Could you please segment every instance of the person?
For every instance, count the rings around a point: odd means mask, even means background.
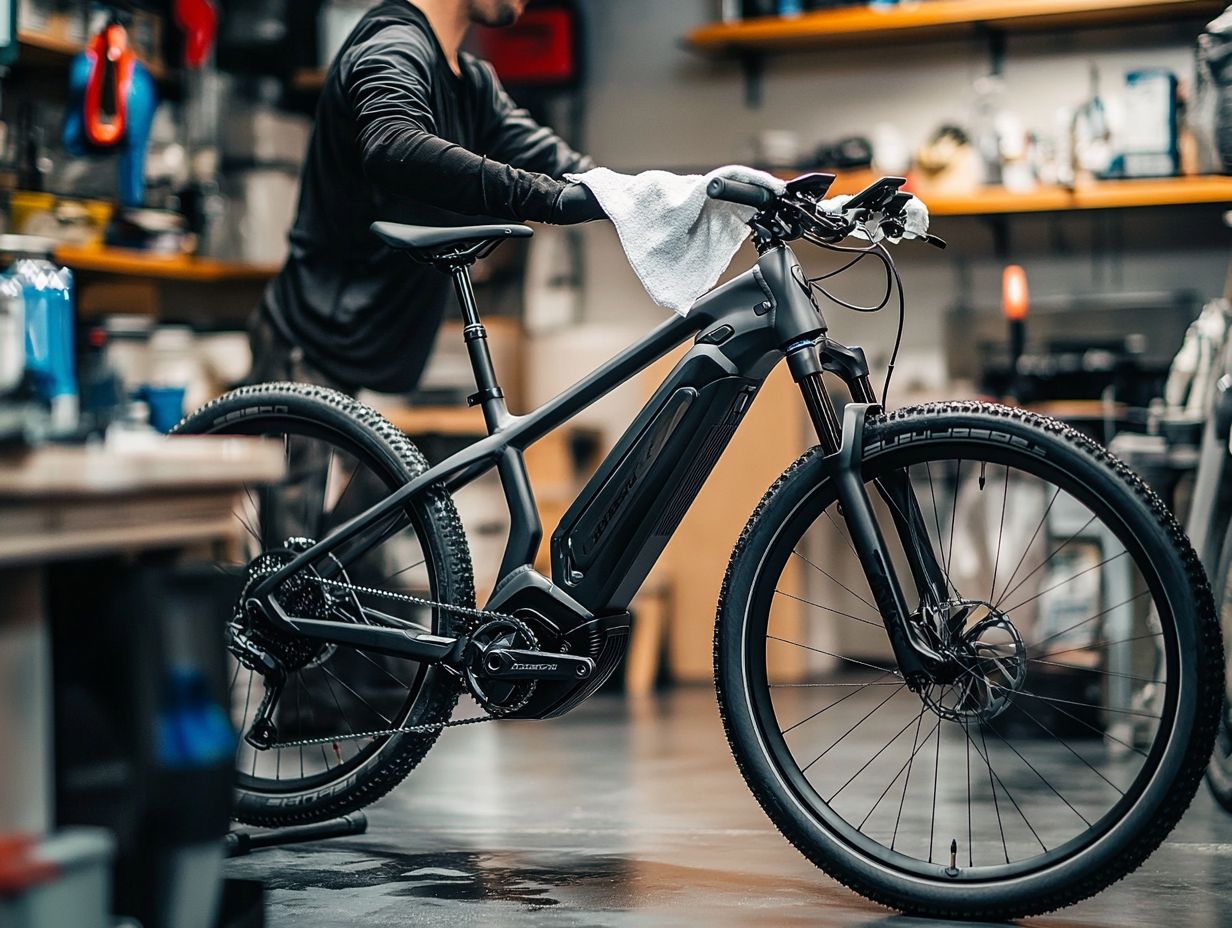
[[[604,218],[597,202],[584,185],[563,181],[564,174],[587,171],[594,164],[512,102],[490,65],[460,49],[470,25],[509,26],[523,14],[526,0],[382,0],[362,18],[329,68],[303,172],[301,195],[285,265],[266,289],[250,330],[254,359],[250,382],[291,380],[313,382],[352,392],[360,388],[399,393],[414,389],[423,370],[452,292],[448,277],[383,245],[368,229],[377,220],[436,226],[465,225],[496,221],[528,221],[569,224]]]

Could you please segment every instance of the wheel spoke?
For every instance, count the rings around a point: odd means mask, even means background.
[[[1061,491],[1059,486],[1054,492],[1042,515],[1040,520],[1023,550],[1023,553],[1006,583],[1005,589],[1009,589],[1017,576],[1018,571],[1022,568],[1036,538],[1043,527]],[[1004,589],[1001,596],[995,600],[993,604],[998,604],[1005,596]]]
[[[1148,713],[1127,709],[1066,699],[1059,697],[1046,696],[1025,690],[1015,692],[995,683],[992,686],[1003,691],[1019,696],[1025,696],[1055,704],[1058,703],[1077,707],[1097,709],[1104,711],[1134,716],[1159,721],[1161,717]]]
[[[360,463],[357,461],[342,491],[333,502],[325,516],[325,522],[332,522],[335,514],[338,510],[343,500],[347,495],[360,469]]]
[[[902,689],[897,689],[886,697],[835,740],[832,744],[823,751],[800,771],[807,774],[807,770],[824,757],[835,747],[856,730],[875,713],[888,702],[900,693]]]
[[[250,669],[249,674],[245,702],[244,713],[239,727],[241,738],[237,740],[236,752],[237,759],[240,751],[245,743],[242,736],[247,727],[248,713],[251,699],[253,680],[256,673]]]
[[[331,677],[350,693],[372,712],[380,718],[388,725],[394,725],[393,721],[370,704],[367,700],[344,681],[322,664],[319,667],[327,676]]]
[[[1018,706],[1020,711],[1055,740],[1061,744],[1072,754],[1101,779],[1116,791],[1119,795],[1124,796],[1125,792],[1094,766],[1079,752],[1024,707]]]
[[[937,728],[932,805],[932,812],[929,841],[929,862],[932,863],[936,820],[936,806],[940,765],[939,760],[941,741],[941,728],[940,723]],[[943,687],[941,700],[944,699],[945,692]]]
[[[1064,649],[1045,652],[1044,657],[1052,657],[1077,651],[1087,651],[1107,648],[1115,645],[1161,637],[1163,632],[1154,632],[1116,640],[1114,641],[1094,642],[1088,645],[1079,645]]]
[[[924,527],[925,535],[923,542],[918,538],[915,520],[910,518],[902,509],[889,493],[884,493],[882,499],[898,513],[901,520],[909,526],[912,544],[917,552],[923,552],[923,545],[928,545],[931,549],[931,542],[927,535],[927,526]],[[953,589],[957,593],[957,587],[952,581],[942,558],[938,565],[941,570],[948,589]],[[907,475],[907,482],[910,487],[909,469]],[[939,535],[938,546],[942,543]],[[943,590],[943,595],[948,591]]]
[[[1037,658],[1029,658],[1027,662],[1068,669],[1080,670],[1103,676],[1126,679],[1146,684],[1166,684],[1167,680],[1159,680],[1144,678],[1132,675],[1097,669],[1080,665],[1050,661]]]
[[[356,654],[375,667],[386,676],[401,687],[409,690],[410,686],[400,679],[362,650],[355,649],[352,653]]]
[[[951,515],[949,541],[946,562],[946,574],[949,575],[952,569],[953,559],[953,550],[956,522],[956,515],[962,483],[961,478],[962,461],[960,457],[956,462],[952,509]]]
[[[324,675],[324,680],[332,701],[348,731],[352,734],[355,734],[355,730],[349,721],[349,718],[343,709],[338,699],[331,683],[328,675]],[[324,669],[321,665],[317,665],[315,669],[323,671]]]
[[[996,551],[988,601],[995,602],[995,592],[1004,532],[1004,524],[1007,505],[1009,474],[1009,467],[1005,466],[1004,473],[1003,496],[998,531]]]
[[[850,614],[813,602],[782,590],[776,589],[775,594],[795,601],[799,603],[859,622],[876,627],[884,627],[883,623],[879,621],[875,621]]]
[[[792,553],[815,570],[826,577],[852,596],[860,601],[875,611],[877,610],[876,605],[862,596],[840,581],[831,574],[797,551],[793,549]]]
[[[866,687],[875,684],[870,682],[862,685],[831,703],[785,729],[782,729],[780,733],[785,735],[799,727],[807,722],[812,720],[832,708],[859,694]],[[896,685],[901,687],[906,684],[889,684]]]
[[[913,741],[912,752],[878,797],[873,806],[857,826],[857,830],[862,831],[864,826],[897,781],[913,760],[915,756],[933,734],[931,729],[922,741],[918,740],[919,728],[922,723],[922,719],[927,709],[923,706],[917,717],[908,722],[907,728],[914,722],[917,728]],[[933,727],[937,727],[942,723],[939,718]],[[899,813],[901,817],[901,804]]]
[[[413,569],[417,568],[426,564],[426,558],[402,568],[382,579],[377,585],[382,586]]]
[[[999,607],[1002,602],[1019,589],[1033,576],[1046,566],[1057,554],[1086,531],[1096,517],[1093,513],[1086,523],[1049,554],[1046,558],[1029,573],[1022,578],[1012,589],[1004,590],[995,605]]]
[[[833,657],[860,666],[901,677],[897,670],[883,667],[836,653],[772,635],[768,635],[767,639],[789,644],[807,650]]]
[[[923,707],[917,720],[916,730],[912,750],[907,762],[907,772],[904,781],[891,842],[890,849],[894,850],[896,842],[906,795],[908,790],[914,759],[919,749],[928,742],[928,735],[923,742],[919,742],[918,736],[924,712],[927,707]],[[938,727],[942,720],[938,719]]]
[[[939,553],[943,552],[944,538],[940,522],[939,509],[936,498],[934,483],[929,462],[925,461],[925,465],[937,535],[937,549]],[[943,553],[942,556],[942,571],[946,578],[947,583],[957,594],[957,590],[950,579],[950,567]]]
[[[853,774],[826,800],[827,804],[832,804],[839,794],[858,777],[886,750],[918,720],[910,719],[895,735],[880,748]],[[892,780],[890,785],[894,784]]]
[[[1066,628],[1056,632],[1028,647],[1033,648],[1039,647],[1078,628],[1107,614],[1135,602],[1139,599],[1149,594],[1149,590],[1145,590],[1113,606],[1104,609]],[[1091,646],[1080,646],[1068,650],[1078,650]],[[1138,638],[1129,638],[1122,641],[1138,640]],[[1067,652],[1051,652],[1054,654]],[[1154,637],[1152,636],[1138,636],[1143,637]]]
[[[1048,789],[1052,792],[1084,822],[1090,828],[1092,823],[1075,808],[1065,796],[1059,792],[1053,784],[1016,748],[1000,734],[996,727],[988,722],[987,726],[998,738],[1004,744],[1041,780]]]
[[[1127,551],[1123,548],[1121,551],[1102,560],[1098,563],[1084,569],[1062,581],[1042,591],[1010,608],[1002,610],[1007,615],[1049,593],[1066,585],[1079,577],[1101,568],[1109,563],[1127,555]]]
[[[828,687],[858,687],[862,689],[871,686],[901,686],[905,684],[898,682],[892,682],[889,681],[880,683],[854,683],[823,682],[801,683],[771,683],[767,685],[771,688],[805,688]]]

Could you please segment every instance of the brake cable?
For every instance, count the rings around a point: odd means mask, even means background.
[[[798,265],[792,270],[796,280],[815,301],[815,294],[820,294],[832,303],[851,311],[870,314],[879,312],[887,306],[897,291],[899,312],[895,339],[883,384],[881,406],[887,408],[889,390],[901,348],[905,325],[905,296],[901,278],[893,258],[881,242],[872,242],[866,247],[859,248],[839,245],[809,231],[803,231],[802,238],[817,246],[835,252],[856,255],[841,267],[809,279]],[[881,261],[886,272],[886,289],[883,298],[876,305],[860,305],[841,299],[820,283],[838,276],[854,267],[871,255]],[[796,209],[814,222],[816,217],[811,215],[798,204],[792,204]]]

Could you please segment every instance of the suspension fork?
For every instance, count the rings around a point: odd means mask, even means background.
[[[912,689],[918,689],[931,679],[930,670],[944,666],[945,660],[923,637],[921,628],[910,621],[910,610],[864,485],[862,469],[864,421],[869,411],[876,408],[866,368],[860,371],[864,357],[850,352],[834,365],[847,381],[855,401],[848,406],[841,425],[821,378],[826,367],[815,343],[808,341],[791,346],[787,351],[788,366],[801,392],[834,480],[844,522],[871,589],[902,675]],[[917,585],[929,606],[943,601],[945,577],[931,549],[921,511],[905,474],[898,474],[877,483],[878,492],[887,502]]]

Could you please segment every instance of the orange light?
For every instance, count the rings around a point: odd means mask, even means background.
[[[1003,270],[1002,295],[1002,307],[1004,315],[1009,321],[1022,321],[1026,319],[1029,309],[1029,288],[1025,270],[1019,265],[1010,265]]]

